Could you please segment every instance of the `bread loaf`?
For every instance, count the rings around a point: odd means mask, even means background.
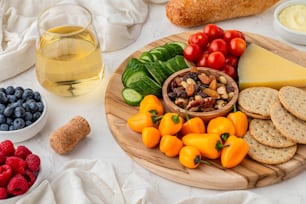
[[[280,0],[169,0],[166,6],[166,14],[168,18],[173,24],[184,27],[190,27],[197,26],[208,23],[212,23],[223,20],[246,16],[254,15],[262,12],[274,5],[274,4]]]

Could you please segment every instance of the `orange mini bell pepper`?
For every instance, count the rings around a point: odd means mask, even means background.
[[[201,154],[198,148],[191,146],[183,146],[180,151],[179,154],[179,162],[184,166],[188,168],[196,168],[200,165],[201,161]]]
[[[164,108],[162,104],[160,99],[156,96],[151,94],[147,95],[141,100],[139,107],[139,112],[148,112],[155,113],[155,114],[160,116],[164,114]]]
[[[153,127],[155,123],[154,118],[154,116],[149,112],[144,112],[142,113],[140,112],[130,117],[127,122],[129,127],[134,131],[140,133],[142,132],[143,128],[148,127]]]
[[[246,114],[242,112],[237,110],[236,106],[234,106],[234,108],[233,112],[232,112],[227,115],[227,119],[228,118],[231,120],[235,127],[235,136],[241,137],[244,136],[248,128],[248,119]]]
[[[230,135],[232,136],[229,136],[223,146],[223,147],[221,151],[221,163],[223,167],[227,168],[231,168],[236,166],[240,164],[247,154],[249,150],[249,147],[246,141],[242,138],[236,136]]]
[[[161,119],[160,122],[159,126],[159,130],[162,136],[167,135],[176,135],[181,129],[183,125],[184,121],[184,120],[180,115],[179,113],[167,112],[169,113],[164,114]]]
[[[182,137],[183,144],[185,145],[192,146],[198,148],[202,156],[209,159],[215,159],[219,158],[221,152],[222,146],[223,148],[222,142],[219,135],[217,134],[206,134],[208,133],[201,134],[197,134],[191,133]]]
[[[142,141],[144,145],[148,148],[153,148],[157,146],[160,141],[161,136],[159,130],[157,128],[153,127],[144,127],[142,131]]]
[[[235,135],[235,127],[232,121],[226,117],[217,117],[212,119],[208,122],[207,129],[207,133],[214,133],[219,135],[219,136],[225,133],[227,133],[231,135]]]
[[[174,157],[178,155],[180,151],[183,146],[183,143],[178,137],[170,135],[163,135],[160,141],[159,147],[160,151],[166,155],[166,156],[170,157]]]
[[[186,116],[186,122],[184,122],[184,123],[181,130],[182,135],[185,135],[191,133],[205,133],[206,129],[204,122],[200,117],[197,117],[189,118],[188,113]]]

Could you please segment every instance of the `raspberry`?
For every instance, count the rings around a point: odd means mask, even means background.
[[[3,141],[0,144],[0,149],[2,153],[6,156],[10,156],[14,155],[15,150],[14,145],[12,142],[13,141],[7,140]]]
[[[28,182],[28,186],[31,187],[34,183],[36,180],[36,175],[31,171],[27,169],[25,172],[24,176]]]
[[[5,187],[12,176],[13,172],[11,167],[9,165],[3,164],[5,165],[0,166],[0,187]]]
[[[23,194],[28,191],[28,183],[26,179],[20,174],[18,174],[13,177],[12,177],[7,186],[7,192],[13,195],[19,195]]]
[[[0,151],[0,165],[4,164],[6,159],[6,157],[3,152]]]
[[[10,166],[12,169],[14,174],[23,174],[25,173],[25,169],[27,165],[27,163],[22,159],[18,157],[14,156],[9,156],[11,157],[7,157],[6,162],[6,164]]]
[[[31,171],[35,172],[39,171],[40,165],[40,159],[38,155],[34,154],[29,154],[26,158],[26,160],[25,160],[28,167]]]
[[[19,157],[23,159],[25,159],[27,155],[31,154],[32,152],[25,146],[21,145],[17,147],[15,151],[15,156]]]
[[[9,198],[8,197],[7,189],[4,187],[0,187],[0,200],[3,199]]]

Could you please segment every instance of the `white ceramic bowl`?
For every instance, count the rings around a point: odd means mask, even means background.
[[[294,0],[290,1],[287,1],[278,5],[275,10],[274,13],[274,27],[279,36],[285,40],[292,43],[302,45],[306,45],[306,32],[298,31],[291,29],[282,24],[279,19],[279,14],[286,8],[295,5],[306,5],[306,1],[304,0]],[[306,14],[305,12],[305,16],[306,18]]]
[[[2,204],[8,204],[17,203],[17,201],[25,196],[26,196],[36,189],[43,181],[44,180],[46,179],[43,171],[44,167],[42,167],[43,162],[41,161],[40,169],[36,179],[32,186],[28,189],[28,191],[21,195],[19,195],[5,199],[1,199],[0,202]]]
[[[7,140],[7,139],[13,141],[11,142],[16,143],[24,141],[29,139],[33,137],[42,130],[42,129],[45,125],[47,121],[47,105],[46,101],[42,98],[41,101],[42,101],[44,105],[44,109],[40,117],[32,124],[28,126],[21,129],[10,131],[0,131],[0,141]]]

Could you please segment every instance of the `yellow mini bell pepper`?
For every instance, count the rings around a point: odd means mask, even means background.
[[[249,147],[246,141],[242,138],[231,135],[232,136],[229,136],[224,144],[222,149],[221,152],[221,163],[223,167],[227,168],[231,168],[236,166],[240,164],[247,154],[249,150]]]
[[[159,130],[162,136],[167,135],[176,135],[181,129],[183,125],[184,121],[184,120],[180,115],[179,113],[167,112],[169,113],[164,114],[161,119],[160,122],[159,126]]]
[[[191,133],[182,137],[183,144],[185,145],[192,146],[198,148],[202,156],[209,159],[215,159],[219,158],[221,152],[222,146],[223,148],[222,142],[219,135],[217,134],[206,134],[208,133],[201,134],[197,134]]]
[[[191,146],[183,146],[180,151],[179,154],[179,162],[184,166],[191,169],[196,168],[200,165],[201,161],[201,154],[198,148]]]
[[[183,146],[183,143],[178,137],[170,135],[163,135],[160,141],[159,148],[161,152],[165,154],[165,155],[169,157],[173,157],[178,156],[178,155],[180,151]]]
[[[185,135],[191,133],[205,133],[206,129],[204,122],[200,117],[197,117],[189,118],[188,114],[186,117],[186,122],[184,122],[184,123],[181,130],[182,135]]]
[[[150,94],[144,97],[140,103],[139,108],[139,112],[150,112],[160,116],[164,114],[164,108],[160,100],[157,96]]]
[[[236,106],[234,106],[234,108],[233,112],[232,112],[227,115],[227,119],[228,118],[231,120],[235,127],[235,136],[242,137],[243,137],[248,129],[248,119],[246,114],[242,112],[237,110]]]
[[[211,119],[208,123],[207,129],[207,133],[211,133],[218,134],[219,136],[225,133],[227,133],[230,135],[235,135],[235,127],[232,121],[226,117],[220,117],[222,116]]]

